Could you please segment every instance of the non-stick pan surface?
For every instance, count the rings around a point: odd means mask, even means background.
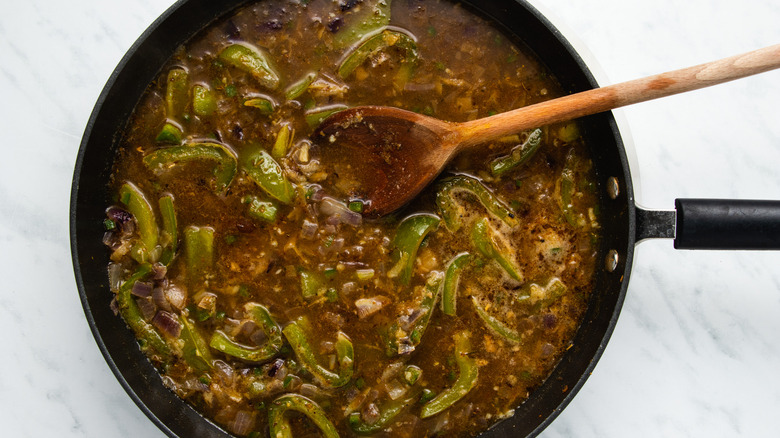
[[[211,22],[225,15],[245,2],[237,0],[215,2],[208,0],[190,0],[176,3],[144,33],[122,60],[101,94],[83,136],[74,175],[71,203],[71,240],[74,268],[85,313],[96,340],[107,362],[127,392],[144,412],[168,435],[182,437],[217,437],[230,435],[204,418],[162,385],[159,375],[139,349],[134,336],[122,319],[111,312],[109,306],[112,296],[107,283],[108,253],[101,243],[105,207],[112,202],[107,183],[121,132],[148,83],[158,75],[162,66],[177,47]],[[537,434],[556,417],[583,384],[602,352],[613,329],[623,301],[629,277],[636,234],[635,209],[630,175],[623,143],[612,115],[608,113],[582,119],[582,130],[588,144],[599,146],[591,151],[597,171],[602,196],[601,225],[608,230],[601,242],[598,256],[604,261],[604,268],[598,273],[588,311],[573,343],[548,380],[517,408],[514,416],[485,433],[486,437],[513,437]],[[509,37],[530,47],[556,75],[567,92],[575,92],[598,86],[590,72],[572,47],[544,16],[522,0],[463,1],[477,13],[491,20]],[[614,197],[608,195],[607,187],[615,185],[618,189]]]

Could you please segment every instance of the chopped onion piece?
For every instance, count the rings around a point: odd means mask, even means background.
[[[239,411],[236,415],[234,419],[229,425],[229,429],[236,435],[243,436],[248,434],[254,429],[255,425],[255,417],[252,412],[248,411]]]
[[[151,283],[146,282],[136,281],[133,285],[131,292],[135,296],[143,298],[149,297],[152,293],[153,287]]]
[[[336,219],[341,223],[357,227],[362,224],[362,215],[349,209],[346,204],[330,197],[324,197],[320,203],[320,209],[321,213]]]
[[[364,319],[376,313],[389,304],[391,300],[384,296],[380,295],[368,298],[361,298],[356,300],[355,304],[359,318]]]
[[[179,310],[184,309],[187,303],[187,295],[184,290],[177,286],[174,285],[169,287],[164,290],[164,296],[167,301],[170,305]]]
[[[143,297],[145,298],[140,298],[136,301],[143,318],[147,321],[151,320],[156,314],[158,310],[151,297]]]
[[[152,319],[152,324],[158,329],[171,337],[178,338],[181,331],[181,324],[176,316],[166,311],[159,311]]]

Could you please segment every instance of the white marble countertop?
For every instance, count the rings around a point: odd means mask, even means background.
[[[0,364],[0,419],[4,436],[134,437],[162,435],[125,394],[101,356],[86,323],[76,289],[69,252],[68,215],[71,177],[79,142],[94,103],[114,67],[141,32],[172,3],[168,0],[32,0],[4,2],[0,16],[0,124],[4,138],[0,163],[0,327],[4,358]],[[597,368],[573,402],[544,433],[544,437],[777,436],[780,429],[780,253],[675,251],[670,240],[640,243],[626,302],[613,336]],[[624,113],[633,134],[639,165],[633,171],[642,186],[637,195],[643,206],[672,209],[675,197],[719,197],[780,199],[780,180],[776,170],[780,157],[780,71],[625,109]],[[589,48],[613,83],[723,57],[780,42],[780,3],[763,0],[621,0],[535,0],[536,4],[555,12]]]

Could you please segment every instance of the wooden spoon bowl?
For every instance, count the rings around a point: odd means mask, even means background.
[[[557,122],[565,121],[641,102],[710,86],[774,69],[780,67],[780,44],[712,62],[570,95],[469,122],[453,123],[392,107],[370,106],[354,107],[335,114],[324,120],[315,132],[312,140],[320,146],[320,160],[326,168],[331,169],[337,185],[346,197],[362,200],[364,206],[363,214],[368,217],[379,217],[397,210],[419,194],[444,168],[455,155],[465,149],[476,147],[506,135]],[[344,164],[344,156],[349,157],[350,164]]]

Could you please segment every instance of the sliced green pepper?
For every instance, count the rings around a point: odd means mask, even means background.
[[[166,102],[167,116],[173,118],[181,116],[187,104],[188,86],[188,72],[182,68],[173,68],[168,72],[166,86]]]
[[[155,140],[156,143],[161,144],[177,145],[181,144],[183,135],[183,131],[179,125],[169,120],[167,120],[163,127],[156,137]]]
[[[179,319],[182,325],[181,338],[184,342],[182,353],[184,359],[190,367],[201,373],[205,373],[213,368],[213,360],[211,353],[205,340],[198,331],[194,323],[185,315],[181,315]]]
[[[196,83],[192,90],[192,107],[195,114],[199,116],[211,116],[217,109],[217,100],[215,92],[210,87]]]
[[[280,83],[280,79],[279,75],[272,65],[269,57],[258,49],[247,45],[235,43],[225,48],[220,52],[219,59],[230,65],[248,73],[255,77],[262,86],[272,90],[276,89]]]
[[[444,314],[454,316],[456,312],[457,292],[461,269],[473,258],[469,253],[465,252],[457,255],[448,263],[444,278],[442,289],[442,310]]]
[[[345,48],[356,44],[369,34],[376,32],[387,26],[390,22],[391,4],[391,0],[378,0],[372,8],[365,7],[361,9],[359,13],[353,14],[350,21],[343,27],[339,30],[334,39],[334,44],[336,48]]]
[[[267,308],[257,303],[246,303],[245,310],[251,320],[263,330],[269,340],[263,345],[256,348],[248,347],[240,344],[234,341],[222,331],[216,330],[211,338],[209,345],[213,348],[226,354],[250,362],[264,362],[276,356],[281,349],[283,344],[282,331],[270,313]]]
[[[459,369],[459,375],[453,386],[440,392],[435,398],[427,403],[422,407],[420,417],[424,419],[437,414],[452,406],[452,405],[463,397],[476,385],[478,376],[478,365],[476,360],[467,356],[471,353],[470,334],[468,331],[462,331],[454,334],[455,348],[455,360]]]
[[[498,218],[511,227],[513,227],[518,223],[512,210],[477,179],[467,175],[457,175],[443,179],[439,184],[436,199],[436,204],[448,229],[453,232],[459,230],[462,225],[463,208],[456,203],[452,193],[458,191],[466,191],[474,195],[490,213]]]
[[[323,438],[339,438],[339,434],[333,424],[331,423],[323,409],[313,401],[299,394],[286,394],[279,397],[272,402],[268,409],[269,426],[270,436],[273,438],[293,438],[292,429],[288,421],[283,415],[288,411],[296,411],[308,417],[321,431]]]
[[[186,258],[187,275],[191,282],[190,285],[194,293],[196,287],[201,287],[203,281],[213,268],[214,260],[214,229],[210,227],[203,227],[189,226],[184,231],[184,238]]]
[[[507,273],[512,278],[518,281],[522,281],[522,275],[519,267],[514,262],[509,249],[505,247],[499,248],[492,236],[493,232],[486,217],[474,222],[471,232],[471,241],[475,248],[485,257],[495,260]]]
[[[159,198],[158,202],[163,224],[162,230],[167,242],[160,257],[160,262],[164,265],[168,266],[172,261],[178,248],[178,238],[177,221],[174,206],[173,196],[170,194],[165,194]]]
[[[320,365],[307,339],[308,325],[307,317],[301,317],[291,322],[283,329],[283,333],[299,360],[303,368],[317,378],[322,384],[334,388],[346,385],[352,377],[354,370],[354,353],[353,346],[347,335],[338,331],[335,346],[337,359],[339,364],[339,370],[337,374]]]
[[[363,421],[359,412],[354,412],[348,415],[348,422],[351,429],[356,433],[360,435],[372,435],[385,429],[394,421],[403,410],[417,402],[421,398],[418,390],[414,395],[404,398],[400,398],[396,400],[390,400],[383,404],[380,410],[380,414],[378,419],[372,423],[367,423]]]
[[[324,107],[313,108],[305,113],[305,119],[307,123],[311,128],[315,128],[320,125],[321,122],[331,115],[344,110],[348,108],[348,106],[341,104],[337,104]]]
[[[246,166],[246,170],[249,177],[253,181],[269,195],[274,198],[285,204],[291,203],[294,198],[295,194],[294,188],[285,175],[283,169],[273,158],[270,154],[260,147],[257,151],[248,156]]]
[[[514,343],[519,343],[523,340],[517,331],[512,329],[502,322],[487,312],[479,303],[476,297],[472,296],[472,301],[478,314],[490,329],[507,340]]]
[[[560,182],[560,193],[559,204],[565,219],[573,227],[579,228],[585,226],[585,219],[583,215],[576,212],[573,203],[573,197],[576,191],[575,176],[576,156],[572,148],[566,156]]]
[[[158,244],[159,236],[159,231],[151,205],[139,188],[130,182],[126,182],[120,189],[119,193],[120,201],[124,204],[135,219],[137,224],[139,236],[139,241],[134,244],[131,250],[131,257],[140,263],[151,262],[155,261],[155,250]]]
[[[387,273],[388,277],[393,278],[397,277],[402,284],[407,285],[410,283],[412,277],[414,264],[419,247],[425,237],[431,232],[437,229],[440,222],[440,218],[432,214],[416,214],[405,218],[399,225],[393,243],[394,250],[391,255],[393,266]]]
[[[117,303],[120,313],[127,324],[135,333],[137,338],[143,342],[141,347],[142,349],[151,348],[165,359],[170,358],[171,354],[170,346],[166,342],[153,326],[145,321],[137,304],[133,298],[131,292],[134,285],[137,281],[142,281],[151,274],[152,268],[150,264],[144,263],[139,266],[135,272],[120,286],[116,296]]]
[[[395,77],[394,82],[397,88],[401,89],[411,77],[418,58],[418,50],[415,41],[409,36],[404,33],[396,31],[387,30],[372,36],[355,49],[343,60],[338,69],[338,73],[341,78],[346,79],[353,73],[355,69],[364,63],[368,58],[381,51],[389,47],[398,47],[404,51],[404,55]]]
[[[192,161],[215,161],[216,165],[213,172],[217,191],[224,192],[232,181],[237,171],[237,159],[235,153],[222,144],[209,142],[194,142],[182,145],[157,149],[143,158],[144,165],[156,173],[160,173],[171,166]]]
[[[287,155],[287,153],[292,146],[292,143],[294,139],[295,129],[289,124],[283,124],[278,132],[274,145],[271,152],[272,158],[279,159]]]
[[[400,311],[400,318],[391,324],[387,329],[381,330],[380,334],[383,339],[388,356],[411,353],[419,344],[430,320],[437,302],[444,275],[438,271],[432,271],[427,278],[425,286],[420,286],[415,289],[416,296],[407,311]],[[404,322],[411,314],[421,312],[410,326]]]
[[[313,298],[326,292],[326,288],[321,279],[317,274],[303,267],[298,267],[298,277],[301,281],[301,293],[305,299]]]
[[[275,105],[273,101],[267,98],[261,97],[253,97],[255,98],[250,98],[244,101],[244,106],[247,106],[259,109],[262,114],[267,115],[271,114],[275,109]]]
[[[264,201],[255,196],[249,195],[243,199],[243,202],[249,205],[248,210],[249,217],[271,223],[276,222],[278,210],[277,206],[272,201]]]
[[[512,150],[509,155],[496,158],[491,162],[489,166],[491,173],[495,176],[500,176],[511,170],[524,164],[534,155],[541,145],[542,133],[542,129],[535,129],[522,144],[515,146]]]
[[[543,308],[548,307],[566,293],[568,289],[566,285],[557,277],[552,277],[544,287],[536,283],[531,283],[526,285],[519,291],[518,295],[529,298],[538,305]]]
[[[285,96],[286,100],[294,100],[305,92],[315,79],[317,74],[314,72],[310,72],[303,77],[303,78],[289,86],[285,91]]]

